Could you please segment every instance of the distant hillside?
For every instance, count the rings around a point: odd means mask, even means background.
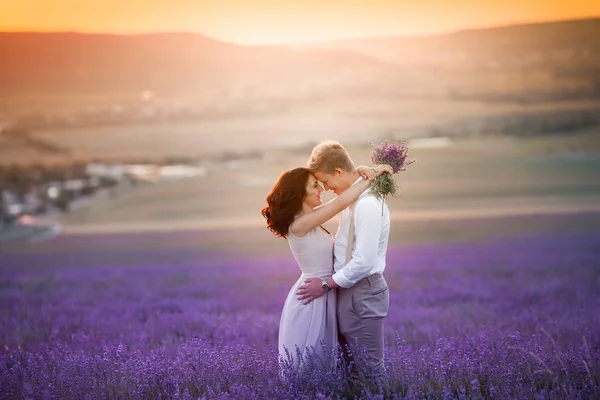
[[[264,85],[274,87],[290,85],[311,87],[347,79],[349,84],[362,77],[385,80],[398,74],[396,67],[387,64],[455,68],[458,73],[478,69],[502,68],[507,69],[547,68],[558,77],[579,80],[585,86],[600,87],[600,19],[585,20],[513,26],[489,29],[463,31],[451,34],[412,38],[394,37],[309,44],[292,48],[277,46],[243,46],[217,41],[198,34],[175,33],[127,36],[71,33],[0,33],[0,94],[15,93],[55,93],[72,92],[91,93],[138,92],[147,89],[167,94],[204,89],[226,89],[233,86]]]
[[[457,100],[475,100],[489,102],[532,102],[543,101],[600,100],[600,18],[522,25],[462,31],[450,34],[416,37],[390,37],[307,44],[295,47],[301,49],[332,49],[356,52],[396,64],[397,75],[410,76],[398,86],[406,87],[417,81],[420,88],[430,84],[437,87],[445,87],[444,92],[451,98]]]
[[[56,93],[78,91],[89,93],[137,92],[148,89],[165,93],[187,91],[199,89],[221,89],[225,86],[251,84],[257,82],[300,82],[334,75],[347,65],[360,68],[375,67],[382,63],[367,56],[347,51],[302,51],[269,47],[245,47],[214,40],[198,34],[176,33],[122,36],[111,35],[68,33],[0,33],[0,93]]]
[[[515,60],[526,60],[530,63],[549,61],[548,59],[588,58],[600,56],[600,18],[590,19],[531,24],[461,31],[449,34],[415,37],[389,37],[338,41],[319,43],[312,43],[296,46],[297,48],[312,49],[332,49],[354,51],[402,63],[413,64],[433,62],[457,62],[469,60],[483,60],[502,64],[514,64]]]

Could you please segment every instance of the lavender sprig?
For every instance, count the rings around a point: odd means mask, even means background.
[[[413,159],[407,159],[408,153],[408,148],[405,141],[390,141],[386,140],[382,144],[378,145],[370,143],[373,149],[371,160],[374,164],[386,164],[391,166],[394,174],[404,171],[407,166],[417,161]],[[391,174],[383,174],[376,178],[370,191],[380,199],[389,195],[396,196],[398,187],[395,180]]]

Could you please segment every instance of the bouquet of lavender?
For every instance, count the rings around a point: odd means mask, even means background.
[[[407,159],[408,148],[405,141],[386,141],[378,146],[370,142],[373,149],[371,160],[374,164],[386,164],[391,166],[394,174],[398,173],[405,170],[407,166],[417,161],[413,159]],[[397,191],[397,185],[392,175],[385,173],[376,178],[371,189],[372,193],[379,198],[384,198],[388,195],[396,196]]]

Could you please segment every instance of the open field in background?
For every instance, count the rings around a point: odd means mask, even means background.
[[[600,224],[600,145],[596,131],[576,135],[526,138],[494,137],[479,138],[473,137],[454,138],[447,148],[414,148],[410,154],[419,161],[398,177],[401,197],[387,199],[393,218],[391,244],[473,242],[516,235],[567,232],[593,232]],[[274,238],[266,228],[260,213],[265,197],[282,171],[305,163],[313,145],[309,143],[299,147],[265,149],[260,158],[236,161],[207,163],[207,176],[182,181],[141,184],[132,189],[126,182],[119,187],[116,198],[98,195],[87,204],[59,217],[64,235],[95,234],[115,235],[130,233],[134,239],[138,233],[157,232],[167,236],[176,232],[189,232],[181,245],[225,252],[244,252],[256,255],[288,254],[287,242]],[[347,149],[358,164],[370,164],[368,143],[350,142]],[[25,252],[52,247],[52,242],[30,243],[25,239],[7,242],[1,248],[20,249]],[[148,242],[142,234],[139,246],[151,248],[161,242]],[[86,246],[96,247],[97,236],[91,236]],[[325,225],[334,232],[338,222],[334,219]],[[325,201],[333,196],[326,192],[322,195]]]
[[[344,143],[364,143],[390,137],[404,138],[433,136],[468,137],[508,136],[513,137],[553,135],[572,135],[581,132],[597,132],[600,128],[600,103],[596,101],[543,102],[525,105],[512,102],[495,104],[472,100],[465,101],[440,98],[381,98],[350,95],[342,98],[330,100],[317,99],[293,109],[269,113],[253,112],[245,114],[185,121],[162,121],[55,128],[40,128],[32,131],[30,136],[66,149],[66,154],[35,151],[15,138],[0,135],[0,162],[7,164],[15,162],[25,163],[29,160],[52,162],[98,159],[121,161],[143,159],[158,161],[168,157],[186,157],[198,159],[217,157],[223,153],[240,154],[286,147],[295,147],[332,137]]]
[[[399,198],[391,198],[387,201],[397,224],[402,225],[407,222],[418,226],[431,221],[536,215],[571,213],[581,211],[597,211],[600,203],[600,182],[597,178],[600,173],[600,145],[595,132],[573,136],[556,136],[548,138],[518,138],[488,137],[484,140],[477,138],[457,138],[449,147],[436,149],[414,148],[410,154],[419,161],[396,178],[401,186]],[[64,215],[60,218],[66,233],[111,231],[194,230],[234,230],[238,228],[264,228],[264,222],[260,214],[266,196],[280,173],[286,169],[305,164],[311,150],[312,143],[296,148],[266,149],[261,158],[236,161],[207,163],[208,172],[206,176],[182,181],[139,185],[134,190],[123,184],[116,198],[103,197],[93,200],[91,204]],[[352,141],[347,147],[357,164],[370,164],[370,149],[365,139],[360,145]],[[332,197],[330,193],[324,193],[323,197],[325,201]]]

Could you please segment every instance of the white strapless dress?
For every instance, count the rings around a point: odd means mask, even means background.
[[[303,237],[296,237],[289,231],[288,242],[301,271],[301,275],[288,293],[283,309],[280,322],[278,346],[280,360],[288,360],[286,349],[293,358],[295,367],[300,366],[300,361],[297,356],[297,350],[304,358],[312,348],[322,359],[327,348],[331,349],[337,345],[337,338],[336,295],[334,290],[314,300],[307,305],[303,305],[296,294],[298,287],[308,278],[320,278],[332,275],[333,267],[333,236],[320,228],[316,228]],[[323,359],[324,364],[335,360]]]

